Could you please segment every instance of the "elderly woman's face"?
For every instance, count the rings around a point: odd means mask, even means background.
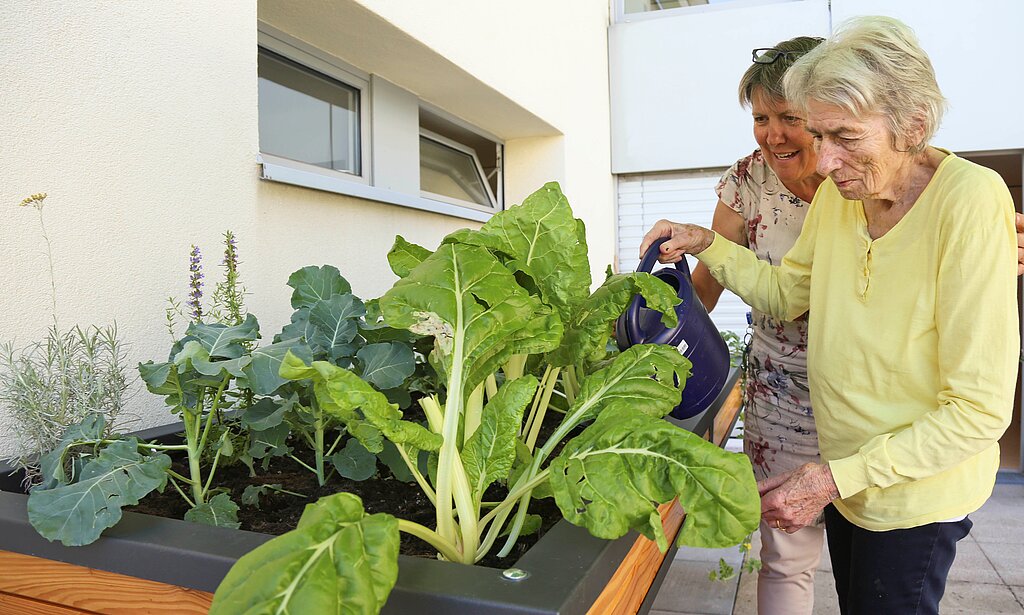
[[[892,199],[900,187],[899,183],[911,155],[894,149],[885,118],[876,114],[858,119],[841,107],[812,100],[808,105],[807,131],[813,136],[818,156],[817,170],[821,175],[830,177],[835,183],[843,197],[850,200],[881,199]]]
[[[767,95],[758,86],[751,94],[751,103],[754,126],[753,130],[755,139],[762,152],[766,162],[784,184],[792,185],[807,179],[815,174],[816,160],[812,138],[805,128],[805,118],[786,101],[773,98]]]

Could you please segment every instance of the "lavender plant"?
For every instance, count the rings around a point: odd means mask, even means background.
[[[40,478],[38,458],[58,446],[66,428],[93,414],[102,415],[108,432],[130,419],[125,412],[130,381],[126,367],[126,347],[119,337],[116,325],[75,327],[63,331],[58,325],[56,282],[52,244],[47,232],[43,212],[46,193],[38,193],[23,199],[19,206],[33,208],[37,211],[49,269],[52,323],[43,339],[19,348],[11,340],[0,344],[0,404],[13,419],[21,439],[18,452],[12,460],[15,466],[25,470],[27,484],[39,483]]]

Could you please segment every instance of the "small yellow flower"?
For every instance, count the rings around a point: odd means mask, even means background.
[[[46,193],[37,193],[31,195],[27,197],[21,201],[20,206],[32,206],[41,209],[43,205],[43,201],[46,199],[47,195]]]

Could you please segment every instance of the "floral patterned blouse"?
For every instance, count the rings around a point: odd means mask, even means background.
[[[792,469],[817,459],[817,439],[810,402],[806,364],[807,318],[806,313],[794,322],[784,321],[752,309],[753,333],[748,363],[747,406],[744,417],[745,445],[759,479]],[[762,260],[777,266],[796,241],[802,227],[809,204],[787,190],[765,161],[761,151],[756,149],[752,154],[736,162],[723,176],[716,188],[720,200],[741,215],[745,221],[747,246]]]

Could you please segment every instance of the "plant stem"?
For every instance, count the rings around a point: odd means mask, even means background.
[[[402,519],[397,519],[399,531],[418,537],[437,549],[440,554],[450,561],[456,562],[460,562],[462,558],[459,552],[457,545],[441,536],[437,533],[417,523]]]
[[[528,482],[515,488],[506,498],[480,520],[481,528],[493,520],[492,524],[487,528],[487,534],[481,542],[477,552],[477,559],[482,558],[492,547],[494,543],[500,535],[501,530],[509,514],[513,511],[513,507],[519,499],[547,480],[549,476],[549,470],[545,469]]]
[[[530,412],[524,425],[521,434],[525,439],[526,435],[530,432],[535,419],[542,395],[543,383],[546,382],[552,368],[550,364],[546,368],[541,380],[541,384],[535,394]]]
[[[47,233],[42,212],[42,206],[37,206],[36,208],[39,215],[40,224],[43,238],[46,244],[51,286],[51,294],[52,316],[54,328],[57,329],[58,325],[56,303],[56,295],[55,272],[52,251],[52,245]]]
[[[202,417],[199,413],[202,407],[202,401],[198,402],[197,414],[193,415],[186,409],[182,420],[185,428],[190,477],[189,482],[191,486],[195,506],[204,503],[203,483],[201,473],[200,459],[201,449],[198,444],[200,427]]]
[[[174,477],[173,473],[171,476],[171,482],[172,486],[176,489],[183,499],[189,504],[190,508],[194,508],[195,504],[185,493],[177,483]],[[183,476],[182,479],[187,481]]]
[[[482,415],[484,395],[484,385],[482,382],[469,396],[465,409],[465,416],[463,424],[463,445],[479,427]]]
[[[432,504],[436,506],[436,494],[429,484],[424,476],[420,473],[416,464],[412,461],[402,444],[395,444],[396,448],[419,485]]]
[[[498,388],[496,378],[493,373],[488,375],[485,381],[485,388],[487,395],[488,402],[498,393]]]
[[[324,464],[324,422],[323,417],[318,405],[314,402],[313,406],[316,408],[316,421],[314,425],[314,440],[315,463],[316,467],[315,472],[319,486],[323,487],[325,483]]]
[[[522,376],[524,372],[526,362],[529,356],[528,354],[518,354],[512,356],[505,365],[503,369],[507,380],[513,380]]]
[[[220,451],[222,446],[218,446],[217,452],[214,456],[214,460],[208,473],[206,482],[203,491],[204,495],[209,492],[221,455]],[[219,443],[222,445],[224,440],[228,437],[228,433],[224,432]]]
[[[420,404],[425,413],[430,430],[438,434],[442,433],[443,427],[443,413],[436,395],[420,398]]]
[[[304,467],[311,472],[315,473],[316,471],[314,468],[305,463],[302,460],[291,454],[286,455],[297,463]]]
[[[556,367],[548,373],[546,371],[543,390],[543,394],[538,407],[538,411],[525,443],[532,453],[536,442],[551,398],[561,367]]]

